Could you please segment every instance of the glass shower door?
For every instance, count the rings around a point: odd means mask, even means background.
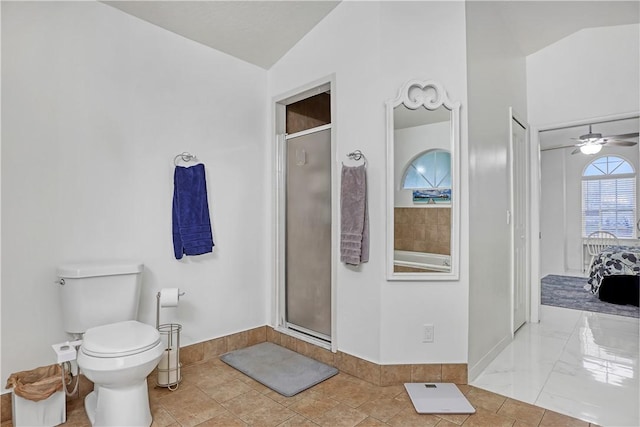
[[[286,303],[286,318],[288,327],[330,342],[331,332],[331,129],[323,125],[321,130],[300,132],[301,136],[291,135],[286,138],[286,276],[285,281]]]

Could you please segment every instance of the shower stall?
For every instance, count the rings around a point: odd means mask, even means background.
[[[331,82],[298,91],[275,102],[276,116],[277,149],[275,166],[277,170],[276,225],[276,261],[275,326],[279,331],[328,348],[334,348],[332,337],[335,330],[335,304],[334,279],[337,271],[334,260],[338,256],[336,235],[337,213],[332,201],[338,198],[335,182],[336,168],[334,164],[335,150],[333,131],[331,120]]]

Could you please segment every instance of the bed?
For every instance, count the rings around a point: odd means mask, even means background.
[[[618,304],[624,304],[639,305],[640,273],[640,246],[618,246],[609,246],[597,255],[590,269],[588,283],[584,288],[597,296],[603,301]]]

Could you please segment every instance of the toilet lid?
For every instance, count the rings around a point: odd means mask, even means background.
[[[158,330],[149,325],[134,321],[126,321],[87,329],[83,337],[83,342],[81,347],[81,351],[89,356],[100,357],[121,357],[136,354],[147,350],[156,346],[160,341],[160,335]]]

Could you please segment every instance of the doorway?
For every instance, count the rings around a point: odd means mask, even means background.
[[[532,263],[531,286],[531,322],[538,322],[541,300],[542,279],[547,275],[566,276],[582,276],[586,274],[584,264],[588,262],[583,242],[580,204],[581,200],[581,190],[580,183],[583,165],[575,164],[576,160],[587,159],[586,155],[578,153],[572,154],[579,142],[575,138],[587,132],[590,124],[595,126],[594,131],[607,135],[617,135],[637,132],[639,112],[635,112],[609,115],[547,125],[533,130],[531,136],[532,140],[530,166],[530,173],[532,189],[531,208],[532,215],[531,230],[532,241],[531,252]],[[624,149],[630,150],[622,156],[631,159],[639,159],[637,147],[614,146],[603,148],[613,154]],[[640,199],[640,187],[636,188],[636,200]]]
[[[276,101],[276,114],[277,150],[275,163],[277,170],[276,218],[277,223],[276,292],[276,330],[333,350],[335,325],[335,294],[334,290],[336,226],[335,210],[331,203],[334,198],[335,169],[332,160],[336,156],[333,141],[331,81],[310,89],[302,90]]]

